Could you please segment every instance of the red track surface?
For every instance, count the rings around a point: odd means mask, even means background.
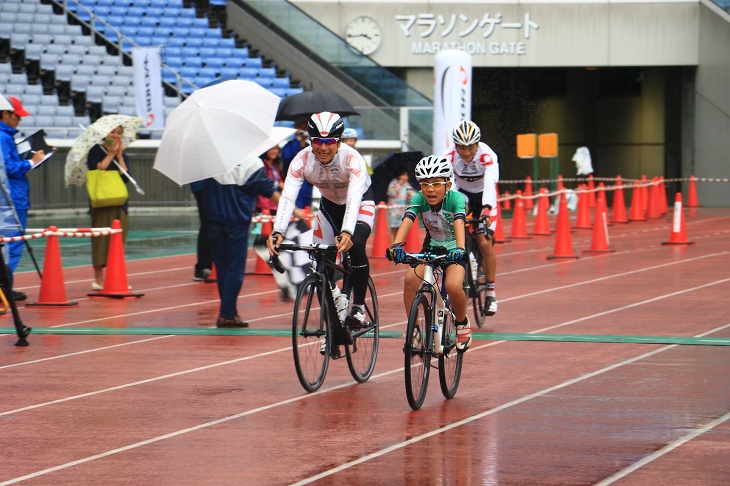
[[[289,338],[250,336],[29,335],[30,347],[14,347],[15,335],[0,336],[0,484],[89,484],[242,485],[307,483],[332,484],[629,484],[730,484],[730,347],[619,343],[541,342],[476,340],[465,358],[461,385],[454,400],[443,400],[435,373],[423,409],[411,412],[404,395],[402,340],[382,339],[374,376],[365,384],[354,384],[343,359],[332,363],[322,391],[307,395],[296,380]],[[704,209],[687,215],[687,232],[695,246],[661,246],[671,233],[670,217],[609,227],[610,244],[617,252],[589,256],[591,230],[572,232],[572,242],[581,259],[549,261],[556,238],[540,237],[498,245],[498,315],[487,320],[484,330],[509,333],[552,333],[645,336],[695,336],[730,337],[730,312],[726,297],[730,292],[730,211]],[[91,268],[64,269],[67,297],[80,305],[68,308],[22,308],[22,318],[29,327],[94,328],[212,328],[218,308],[215,285],[191,282],[193,255],[126,262],[130,282],[143,298],[118,300],[86,297],[91,281]],[[293,303],[283,303],[271,277],[248,275],[238,308],[254,329],[289,329]],[[403,330],[402,267],[374,258],[371,269],[380,299],[382,330]],[[15,285],[36,300],[39,288],[34,273],[18,274]],[[11,317],[5,316],[0,326],[11,327]]]

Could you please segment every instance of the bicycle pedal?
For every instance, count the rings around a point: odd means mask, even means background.
[[[352,345],[354,344],[354,340],[352,336],[351,331],[348,325],[344,325],[342,326],[341,335],[342,339],[341,340],[344,344],[348,345]]]

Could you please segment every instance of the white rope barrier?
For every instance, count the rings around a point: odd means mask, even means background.
[[[50,236],[67,237],[89,237],[108,236],[117,233],[121,233],[123,229],[101,228],[68,228],[51,230],[52,229],[27,229],[26,231],[28,234],[21,236],[6,237],[0,238],[0,243],[6,243],[31,240]]]

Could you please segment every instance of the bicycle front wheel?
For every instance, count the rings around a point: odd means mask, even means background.
[[[486,288],[482,281],[484,279],[480,261],[472,255],[470,255],[466,276],[467,282],[470,288],[469,296],[471,296],[473,312],[476,326],[482,328],[485,318],[484,308]]]
[[[329,360],[329,346],[323,346],[326,340],[330,339],[331,329],[327,321],[326,304],[323,283],[318,274],[312,274],[307,277],[300,286],[296,297],[293,317],[292,334],[293,355],[297,374],[300,382],[304,389],[309,392],[315,392],[321,387],[327,371]]]
[[[357,382],[362,383],[368,380],[373,372],[377,356],[379,345],[379,311],[377,297],[373,281],[369,278],[366,292],[364,312],[365,316],[365,322],[358,328],[351,327],[351,333],[353,340],[353,345],[346,345],[346,353],[348,366],[353,377]]]
[[[438,358],[439,370],[439,378],[441,390],[445,398],[450,399],[454,397],[459,385],[462,366],[463,353],[458,351],[456,347],[457,338],[454,320],[452,312],[446,312],[444,320],[442,336],[443,352]]]
[[[413,302],[409,315],[404,346],[405,362],[405,385],[408,402],[413,410],[419,409],[422,405],[426,395],[430,370],[431,346],[430,342],[432,338],[432,312],[429,300],[423,293],[418,293]]]

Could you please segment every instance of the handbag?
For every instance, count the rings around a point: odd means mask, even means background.
[[[87,189],[91,203],[92,208],[108,207],[113,206],[121,206],[127,202],[128,198],[128,190],[118,170],[89,170],[87,173]]]

